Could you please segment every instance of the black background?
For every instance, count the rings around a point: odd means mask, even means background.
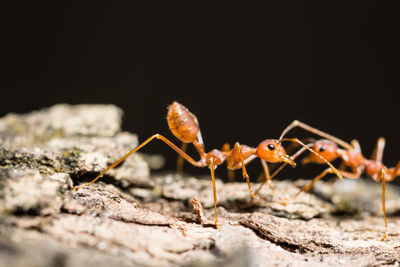
[[[224,142],[240,142],[254,147],[265,138],[277,138],[285,126],[296,118],[347,141],[356,138],[360,141],[365,155],[370,155],[378,137],[383,135],[387,140],[384,161],[389,166],[395,165],[400,158],[400,138],[398,105],[399,75],[399,26],[398,11],[393,2],[307,1],[264,1],[262,5],[247,2],[240,4],[191,4],[167,1],[143,5],[131,1],[87,2],[83,1],[73,4],[66,2],[39,3],[31,1],[4,8],[2,39],[4,72],[1,81],[2,100],[0,115],[12,112],[22,113],[63,102],[74,104],[83,103],[113,103],[123,108],[125,114],[123,129],[139,134],[141,141],[158,131],[178,143],[169,131],[165,120],[167,107],[174,99],[188,107],[198,117],[207,149],[220,148]],[[175,153],[162,144],[152,144],[143,150],[153,153],[161,153],[168,156],[167,169],[175,168]],[[297,129],[290,136],[304,137],[310,135]],[[254,164],[257,172],[261,170],[259,164]],[[194,168],[187,167],[188,172],[196,172]]]

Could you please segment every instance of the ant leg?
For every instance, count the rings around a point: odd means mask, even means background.
[[[235,180],[235,174],[234,170],[228,169],[227,168],[227,173],[229,182],[233,183]]]
[[[400,172],[400,161],[398,161],[398,164],[397,162],[395,169],[394,167],[393,172],[390,178],[390,181],[394,180],[395,177],[400,175],[399,170]]]
[[[313,184],[324,177],[325,176],[330,173],[334,173],[331,168],[328,168],[319,175],[314,178],[310,183],[300,189],[299,192],[292,198],[296,198],[300,193],[305,192],[309,191]],[[360,176],[360,172],[358,171],[353,173],[351,172],[347,172],[342,170],[338,170],[344,177],[352,179],[358,179]]]
[[[282,201],[280,201],[280,203],[285,205],[289,200],[293,200],[297,197],[303,192],[308,192],[311,188],[316,182],[324,177],[328,174],[331,173],[336,173],[330,168],[329,168],[325,170],[320,174],[313,179],[310,183],[305,186],[304,186],[293,196],[288,199],[286,199]],[[348,172],[340,170],[338,170],[344,177],[352,179],[356,179],[360,177],[361,173],[361,172],[357,170],[357,172],[351,173],[353,172]]]
[[[271,190],[273,195],[273,199],[275,199],[276,193],[275,188],[271,180],[272,179],[270,174],[269,169],[267,162],[261,159],[260,160],[264,171],[265,179],[261,184],[254,194],[256,197],[258,194],[258,193],[265,184],[268,184]],[[252,206],[254,198],[254,196],[252,196],[248,204],[251,206]],[[280,169],[282,169],[287,163],[280,165]]]
[[[303,192],[307,192],[311,187],[314,183],[321,179],[329,173],[332,172],[330,168],[327,169],[322,172],[322,173],[317,176],[308,184],[300,189],[294,196],[278,201],[278,203],[282,204],[283,205],[287,205],[288,202],[293,200],[297,197]]]
[[[253,198],[257,196],[253,193],[253,191],[251,187],[250,181],[245,165],[247,163],[245,163],[243,155],[241,151],[240,144],[237,142],[236,142],[233,150],[237,150],[239,153],[241,162],[242,172],[243,178],[245,178],[251,195]]]
[[[165,137],[159,134],[155,134],[146,140],[134,149],[129,152],[124,156],[110,166],[105,170],[98,175],[98,176],[88,183],[78,186],[73,187],[73,190],[77,190],[76,189],[85,187],[93,183],[103,176],[104,174],[118,165],[127,158],[134,153],[147,144],[155,138],[159,139],[165,143],[178,153],[183,158],[190,163],[195,166],[201,167],[205,167],[206,165],[205,163],[196,161],[180,149]]]
[[[228,176],[229,182],[234,182],[235,180],[235,174],[234,170],[228,168],[227,170],[227,174]],[[222,146],[221,151],[222,152],[228,152],[230,151],[230,147],[229,143],[226,143]]]
[[[353,148],[353,150],[358,151],[356,152],[362,153],[360,144],[358,140],[357,139],[353,139],[351,142],[351,144]]]
[[[339,178],[341,180],[343,180],[343,178],[339,171],[328,161],[318,153],[312,149],[308,146],[301,142],[299,139],[295,138],[284,138],[280,140],[282,141],[286,141],[295,142],[299,144],[309,151],[317,156],[325,162]]]
[[[215,171],[214,162],[214,158],[211,157],[210,160],[210,164],[209,166],[211,174],[213,190],[214,207],[215,215],[215,223],[217,229],[218,227],[218,223],[217,206],[217,196],[216,189],[215,178],[214,169]]]
[[[177,173],[181,174],[182,176],[183,172],[184,158],[180,156],[178,156],[177,163]],[[181,150],[186,153],[188,143],[183,142],[181,146]]]
[[[348,150],[352,150],[353,149],[352,145],[340,139],[329,134],[319,130],[304,123],[297,120],[294,120],[290,125],[285,128],[280,137],[279,140],[282,140],[285,135],[291,130],[296,127],[299,127],[314,134],[318,135],[322,137],[330,140],[340,145]]]
[[[294,196],[290,198],[292,200],[299,196],[302,192],[306,192],[309,191],[312,186],[313,185],[319,180],[326,176],[327,174],[332,173],[332,170],[329,168],[325,170],[320,174],[313,179],[310,183],[305,186],[302,187]]]
[[[267,183],[271,190],[273,194],[273,198],[275,198],[275,188],[271,180],[272,180],[269,170],[269,168],[267,162],[264,160],[260,159],[264,172],[265,176],[265,183]]]
[[[382,241],[386,239],[388,236],[388,227],[386,214],[385,197],[385,192],[386,172],[385,168],[382,168],[379,173],[379,176],[381,180],[382,184],[382,209],[384,217],[385,229],[385,233],[382,239]]]
[[[371,160],[375,161],[382,162],[383,155],[383,151],[385,147],[385,139],[382,137],[380,137],[377,141],[376,147],[375,148],[371,157]]]
[[[279,168],[271,175],[270,175],[269,179],[266,178],[260,185],[256,191],[255,191],[254,195],[257,196],[259,192],[268,181],[269,180],[270,180],[282,170],[287,164],[288,163],[284,163],[282,164],[281,164]],[[254,196],[250,199],[249,204],[250,205],[252,205],[254,197]],[[275,199],[275,196],[274,197]]]
[[[288,163],[284,163],[279,166],[279,168],[271,175],[270,176],[270,180],[276,176],[287,164]],[[294,160],[307,149],[303,147],[290,157]],[[257,190],[256,189],[255,195],[257,195],[262,188],[267,182],[267,178],[263,183],[262,182]],[[252,198],[249,203],[251,205],[253,201],[253,198]],[[313,144],[309,144],[307,145],[311,145]]]

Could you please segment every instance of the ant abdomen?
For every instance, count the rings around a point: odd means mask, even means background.
[[[168,124],[171,131],[175,136],[183,142],[188,143],[193,143],[196,139],[198,135],[199,131],[199,126],[196,118],[187,108],[175,101],[168,107],[168,111],[167,118]]]

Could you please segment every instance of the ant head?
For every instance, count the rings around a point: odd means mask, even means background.
[[[337,144],[333,142],[328,140],[323,139],[315,142],[311,148],[312,149],[328,161],[330,162],[336,159],[338,156],[337,149],[338,151],[338,146]],[[323,164],[325,163],[321,158],[316,155],[312,153],[311,153],[303,160],[303,164],[312,163],[316,163]]]
[[[291,166],[295,166],[295,162],[287,154],[280,141],[273,139],[268,139],[263,141],[258,145],[258,146],[256,150],[256,155],[262,159],[268,162],[284,162],[290,164]]]

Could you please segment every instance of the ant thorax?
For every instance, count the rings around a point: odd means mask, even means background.
[[[221,165],[225,160],[226,158],[226,156],[224,156],[224,153],[216,149],[213,149],[206,154],[205,158],[205,162],[208,166],[210,163],[211,158],[213,158],[215,166]]]
[[[381,169],[385,167],[382,162],[380,162],[372,160],[367,160],[366,159],[365,164],[366,171],[371,178],[376,181],[379,182],[379,173]]]
[[[358,151],[354,150],[346,150],[338,149],[338,152],[337,152],[348,167],[353,168],[355,169],[365,165],[366,164],[366,160],[362,154]]]

